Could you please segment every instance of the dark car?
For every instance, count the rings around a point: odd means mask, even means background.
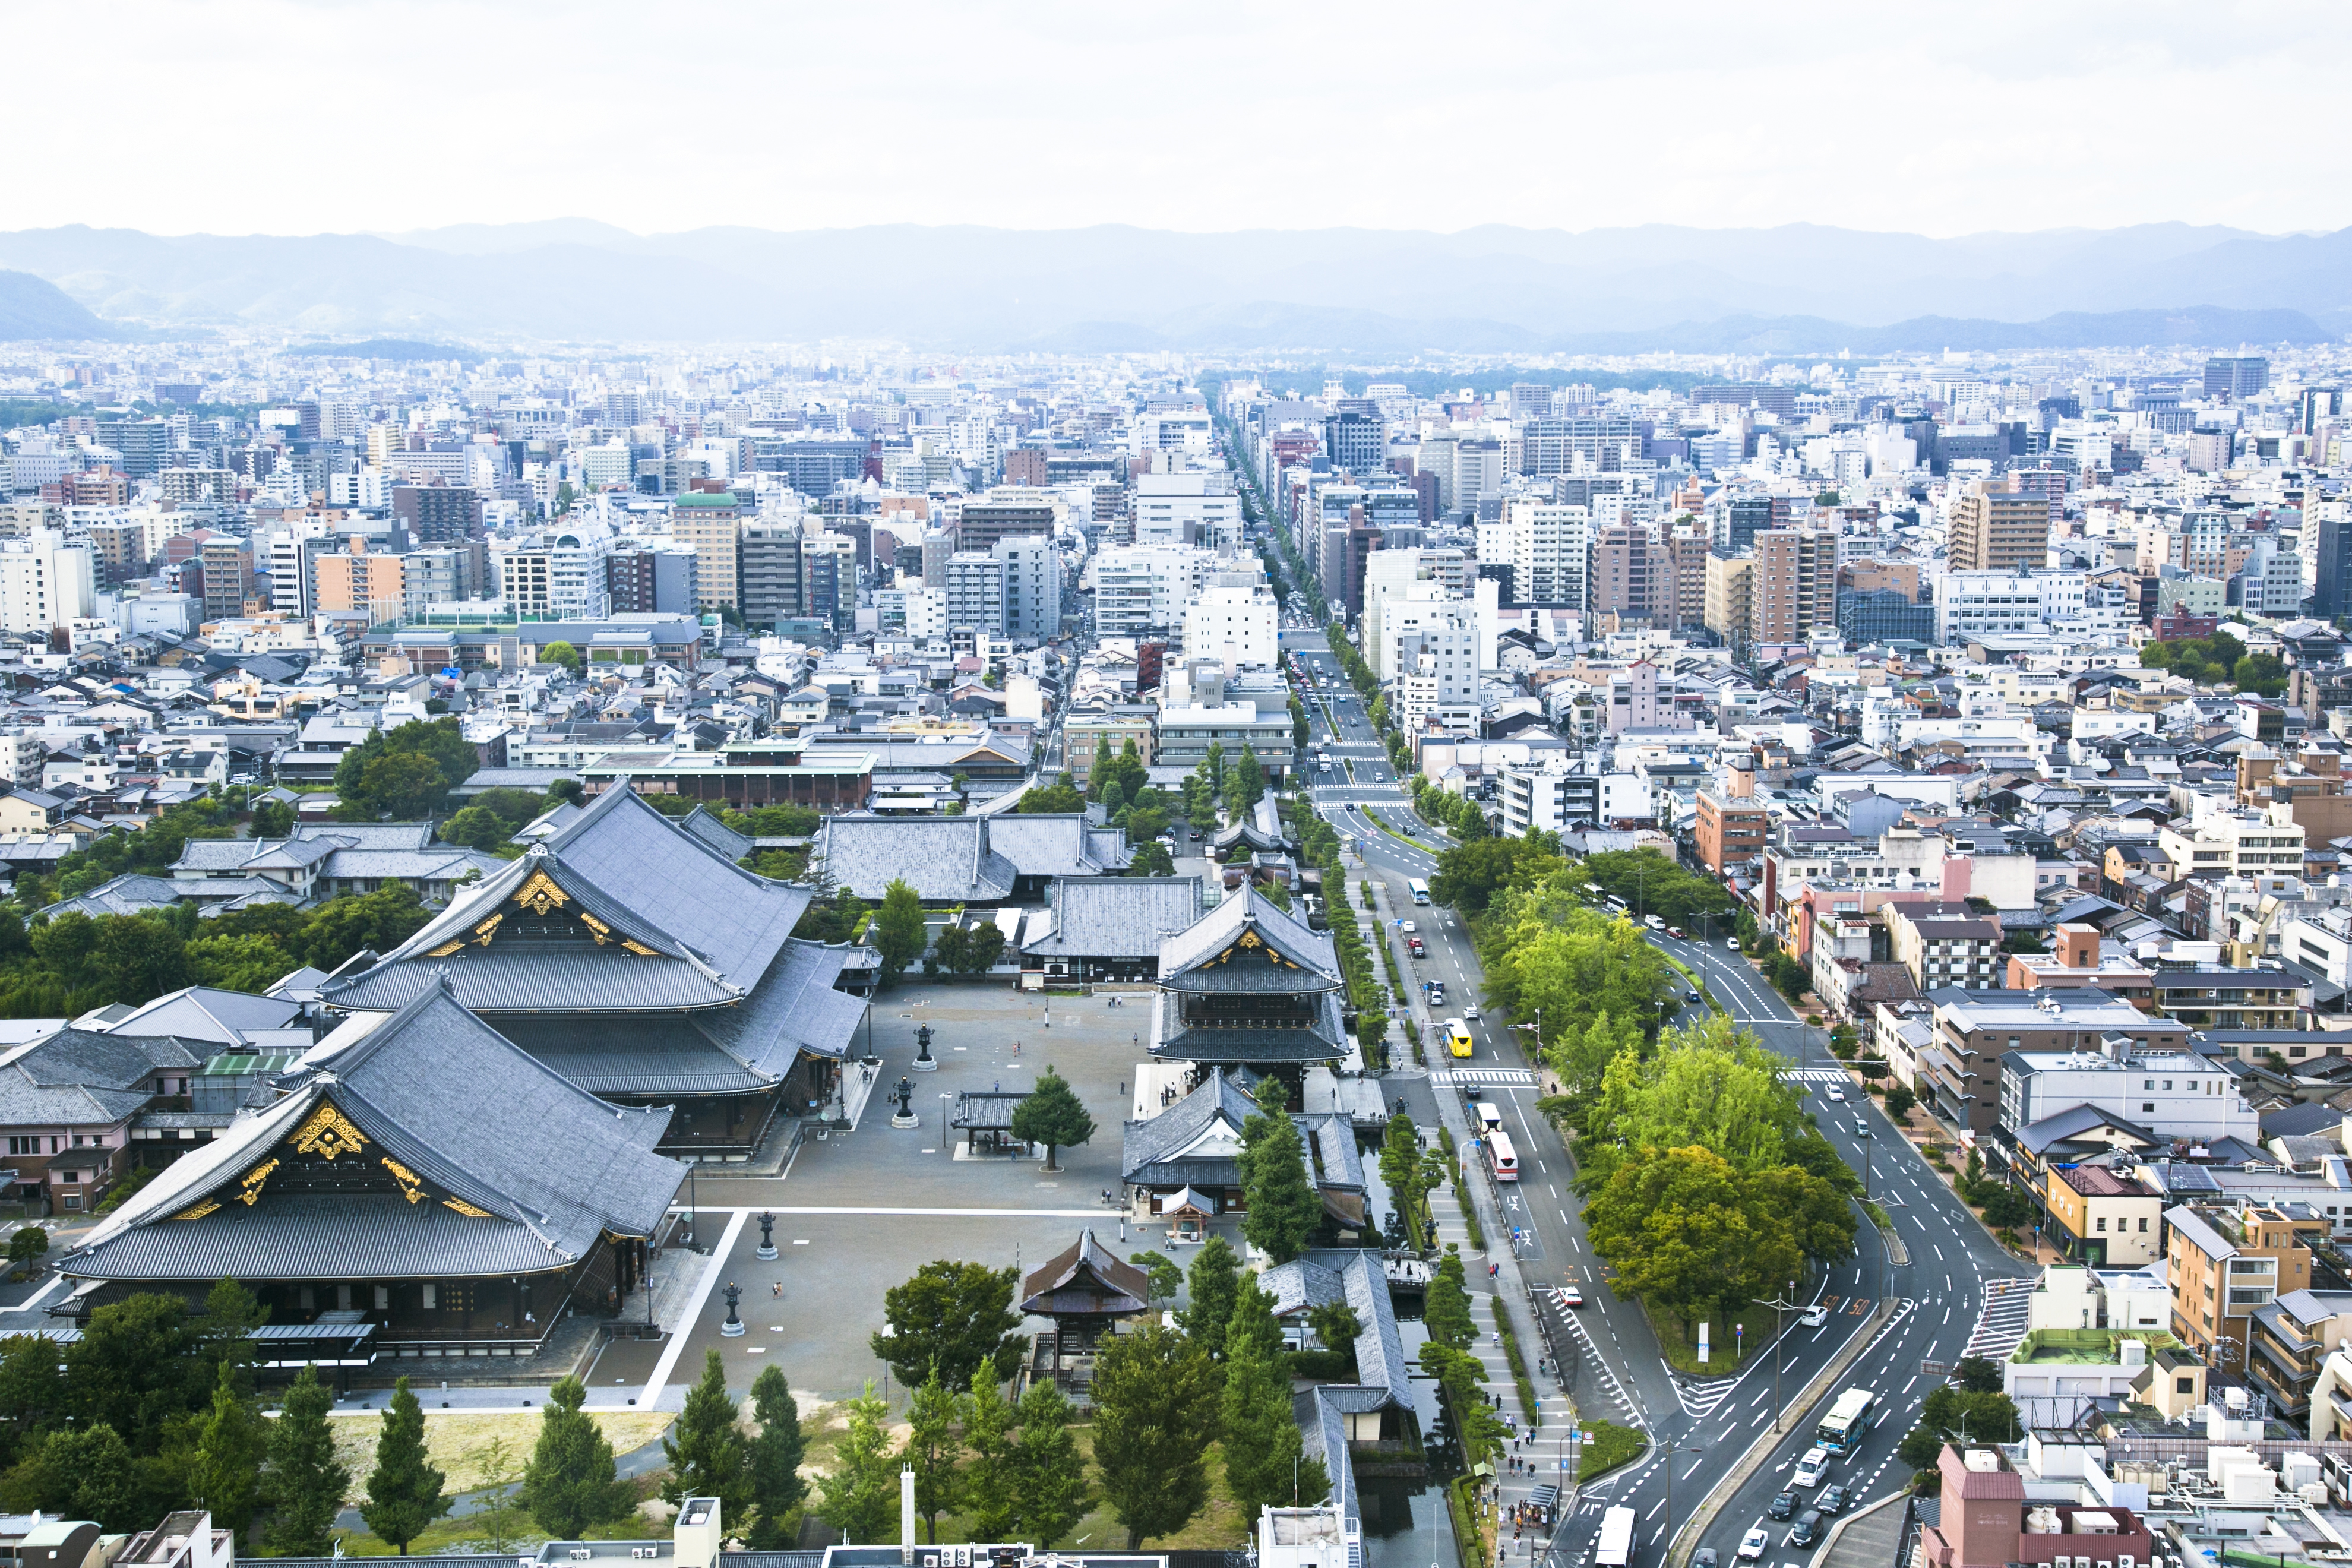
[[[1792,1546],[1806,1546],[1818,1539],[1822,1526],[1822,1513],[1817,1510],[1808,1510],[1797,1516],[1788,1543]]]
[[[1774,1496],[1768,1508],[1768,1518],[1777,1521],[1790,1519],[1795,1510],[1795,1500],[1793,1492],[1785,1490]]]
[[[1715,1550],[1710,1548],[1700,1548],[1694,1552],[1691,1562],[1691,1568],[1717,1568],[1718,1557]]]
[[[1685,1002],[1689,1005],[1699,1005],[1703,1000],[1702,994],[1695,990],[1685,993]]]
[[[1826,1516],[1832,1516],[1842,1512],[1848,1501],[1848,1494],[1843,1487],[1833,1485],[1823,1489],[1817,1498],[1816,1504],[1819,1510]]]

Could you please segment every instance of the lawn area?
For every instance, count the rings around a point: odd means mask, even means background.
[[[493,1440],[503,1438],[514,1467],[527,1462],[543,1423],[540,1410],[427,1412],[425,1418],[428,1459],[447,1477],[446,1489],[451,1495],[474,1490],[485,1484],[482,1450]],[[338,1459],[350,1470],[352,1479],[345,1503],[354,1505],[362,1499],[383,1422],[381,1410],[331,1417]],[[667,1413],[629,1411],[590,1413],[617,1455],[627,1453],[664,1435],[676,1417]]]
[[[1209,1465],[1211,1498],[1207,1508],[1179,1533],[1166,1538],[1147,1538],[1145,1547],[1152,1551],[1230,1548],[1243,1544],[1248,1533],[1239,1510],[1225,1488],[1220,1447],[1211,1445]],[[1126,1535],[1113,1510],[1097,1490],[1090,1492],[1087,1511],[1067,1539],[1051,1544],[1064,1548],[1085,1546],[1098,1550],[1125,1550]],[[951,1542],[970,1539],[959,1515],[942,1514],[940,1537]],[[1087,1424],[1072,1427],[1078,1449],[1088,1463],[1091,1481],[1093,1428]]]
[[[1662,1307],[1645,1307],[1666,1359],[1675,1371],[1695,1376],[1714,1377],[1731,1375],[1746,1364],[1739,1353],[1744,1338],[1735,1330],[1745,1327],[1744,1343],[1748,1357],[1769,1352],[1774,1315],[1769,1307],[1749,1306],[1729,1319],[1714,1320],[1710,1331],[1709,1360],[1703,1367],[1697,1358],[1696,1322]],[[1784,1321],[1794,1314],[1783,1313]]]
[[[1603,1419],[1591,1423],[1592,1442],[1581,1446],[1577,1480],[1580,1484],[1633,1460],[1647,1449],[1648,1438],[1640,1429],[1617,1426]]]

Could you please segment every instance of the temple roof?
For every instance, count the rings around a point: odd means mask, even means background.
[[[372,1026],[362,1015],[304,1058],[283,1098],[165,1169],[59,1262],[60,1271],[83,1279],[211,1280],[226,1275],[250,1279],[444,1279],[562,1270],[588,1254],[604,1236],[650,1236],[682,1179],[683,1166],[652,1151],[668,1125],[671,1110],[618,1108],[602,1102],[516,1047],[438,985]]]
[[[1295,993],[1335,990],[1342,984],[1332,940],[1273,903],[1254,886],[1246,885],[1183,931],[1160,943],[1159,984],[1162,989],[1190,992]]]
[[[1022,1280],[1022,1312],[1040,1316],[1124,1316],[1150,1310],[1149,1275],[1140,1268],[1121,1260],[1099,1243],[1088,1227],[1070,1247],[1031,1272]]]

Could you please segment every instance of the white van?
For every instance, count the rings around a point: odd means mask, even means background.
[[[1826,1448],[1817,1446],[1808,1449],[1797,1462],[1792,1479],[1792,1484],[1797,1487],[1812,1488],[1821,1484],[1831,1458]]]

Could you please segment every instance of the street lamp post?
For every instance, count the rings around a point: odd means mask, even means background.
[[[1794,1309],[1797,1303],[1777,1297],[1769,1299],[1753,1299],[1756,1304],[1770,1306],[1775,1311],[1775,1361],[1773,1419],[1773,1431],[1780,1432],[1783,1411],[1781,1402],[1782,1354],[1784,1337],[1781,1331],[1781,1311]]]
[[[1704,1447],[1696,1445],[1676,1445],[1672,1439],[1664,1444],[1666,1464],[1664,1534],[1671,1542],[1675,1529],[1675,1518],[1672,1509],[1673,1468],[1677,1452],[1704,1453]],[[1776,1431],[1778,1415],[1776,1395]]]

